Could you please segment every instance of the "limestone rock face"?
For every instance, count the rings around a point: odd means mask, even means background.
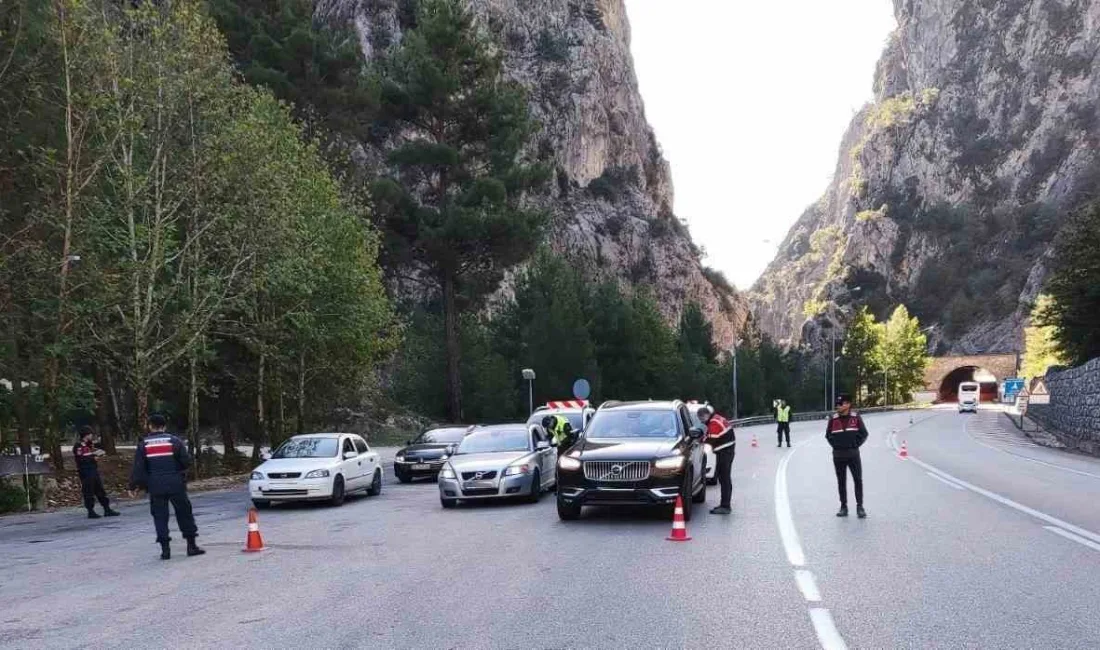
[[[874,79],[875,101],[856,116],[843,140],[833,180],[818,204],[809,207],[791,230],[771,265],[754,287],[752,299],[760,326],[778,340],[798,345],[824,321],[844,321],[843,305],[855,301],[868,304],[882,317],[895,304],[904,303],[926,324],[938,324],[934,341],[941,352],[998,352],[1019,350],[1030,305],[1041,287],[1051,243],[1067,213],[1095,196],[1100,184],[1098,100],[1100,96],[1100,3],[1081,0],[893,0],[898,27],[885,48]]]
[[[654,290],[664,315],[674,324],[687,301],[697,302],[714,326],[717,342],[727,347],[748,319],[748,303],[739,293],[708,280],[686,228],[672,213],[673,193],[670,171],[646,118],[630,51],[630,28],[623,0],[467,0],[481,26],[503,49],[507,75],[528,89],[532,113],[542,126],[542,132],[533,146],[552,155],[556,169],[554,182],[536,201],[555,215],[550,245],[567,254],[593,280],[614,279],[629,287],[646,287]],[[369,59],[400,39],[409,17],[406,0],[317,0],[317,14],[326,20],[350,22],[355,28],[363,51]],[[362,151],[365,165],[378,160],[377,152]],[[511,282],[506,278],[496,298],[509,295]]]

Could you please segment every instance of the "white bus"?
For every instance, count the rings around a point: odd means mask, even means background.
[[[981,385],[976,382],[961,382],[958,388],[958,409],[961,414],[964,411],[977,412],[980,401]]]

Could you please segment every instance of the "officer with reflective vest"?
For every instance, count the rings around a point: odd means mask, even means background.
[[[157,541],[161,546],[161,559],[170,559],[170,540],[168,524],[169,513],[168,507],[170,502],[176,514],[176,520],[182,535],[187,541],[187,556],[194,556],[206,553],[195,542],[197,530],[190,501],[187,494],[185,474],[190,464],[190,457],[182,440],[176,436],[166,432],[167,421],[162,415],[154,414],[148,417],[149,434],[139,443],[135,457],[130,483],[130,489],[140,488],[148,490],[151,510],[156,530]]]
[[[838,517],[848,517],[846,479],[849,471],[852,475],[857,506],[857,514],[860,519],[867,517],[863,505],[863,489],[861,460],[859,448],[867,439],[869,435],[861,416],[851,409],[851,398],[847,395],[841,394],[836,397],[836,411],[827,422],[826,438],[833,449],[833,461],[836,474],[841,507],[837,513]]]
[[[697,410],[698,419],[706,426],[706,444],[710,445],[716,456],[716,476],[720,484],[720,492],[721,496],[719,506],[711,510],[711,514],[719,514],[726,515],[731,514],[732,482],[731,470],[735,454],[735,434],[732,424],[722,416],[717,414],[708,406],[704,405]]]
[[[94,506],[97,499],[104,509],[104,515],[109,517],[118,516],[120,513],[110,508],[109,501],[98,468],[97,457],[106,454],[94,441],[94,430],[88,426],[84,426],[79,429],[80,439],[73,449],[82,490],[83,502],[90,519],[100,518],[99,514],[95,512]]]
[[[778,443],[776,447],[782,447],[785,436],[788,449],[791,446],[790,441],[790,422],[791,408],[784,400],[779,399],[775,409],[776,413]]]
[[[550,433],[552,444],[556,446],[559,456],[565,452],[574,443],[574,434],[571,423],[565,416],[559,415],[548,415],[542,419],[542,425],[545,430]]]

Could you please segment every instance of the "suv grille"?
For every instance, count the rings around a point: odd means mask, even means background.
[[[646,480],[649,476],[650,466],[649,461],[625,461],[621,462],[611,461],[585,461],[584,466],[584,473],[587,480],[614,482]]]

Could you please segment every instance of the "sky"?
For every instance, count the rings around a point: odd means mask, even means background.
[[[706,265],[722,270],[739,289],[748,289],[762,273],[795,220],[825,191],[836,165],[841,137],[856,111],[872,97],[874,68],[890,32],[896,27],[891,0],[787,0],[780,2],[732,0],[625,0],[632,33],[632,52],[647,115],[673,171],[676,215],[687,219],[695,242],[707,251]]]

